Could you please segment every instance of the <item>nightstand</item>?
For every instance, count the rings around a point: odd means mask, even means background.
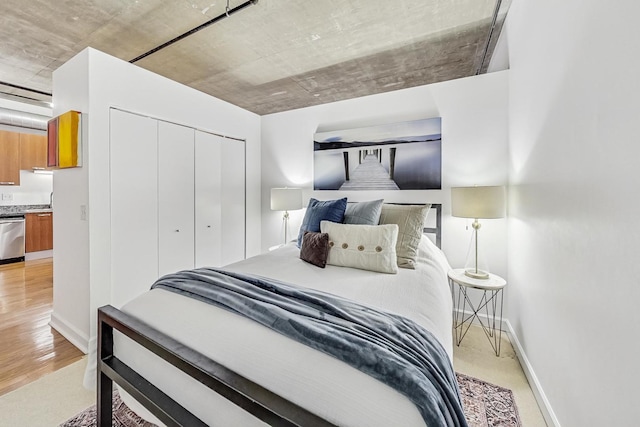
[[[459,346],[473,321],[477,319],[484,331],[495,352],[496,356],[500,355],[502,324],[503,292],[507,282],[499,276],[491,273],[488,279],[476,279],[465,275],[464,269],[454,269],[447,272],[453,300],[454,334],[454,342]],[[483,292],[479,302],[475,306],[468,294],[469,289],[477,289]],[[457,296],[455,290],[456,284],[458,288]]]

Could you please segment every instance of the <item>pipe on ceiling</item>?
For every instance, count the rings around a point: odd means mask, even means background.
[[[0,85],[9,87],[38,94],[48,96],[52,96],[52,94],[50,93],[34,89],[19,85],[13,84],[8,82],[0,81]]]
[[[156,47],[129,61],[130,63],[134,63],[187,37],[225,18],[229,17],[235,13],[251,5],[257,4],[258,0],[249,0],[236,7],[229,9],[228,2],[224,13],[219,15],[204,23],[170,40]],[[8,87],[51,97],[51,93],[38,90],[14,84],[8,82],[0,81],[0,84]],[[33,98],[24,97],[31,100]]]
[[[47,123],[50,118],[45,116],[0,107],[0,124],[21,128],[46,131],[47,129]]]
[[[231,9],[227,8],[226,7],[225,12],[198,26],[166,42],[148,51],[129,61],[130,63],[134,63],[148,56],[173,44],[183,39],[204,29],[225,18],[229,17],[235,13],[249,6],[256,4],[259,0],[248,0],[238,6]]]
[[[486,71],[485,64],[486,60],[487,62],[487,57],[497,24],[499,12],[501,6],[502,0],[497,0],[496,3],[488,36],[485,45],[483,53],[482,59],[475,74],[478,75],[482,73],[484,68]]]

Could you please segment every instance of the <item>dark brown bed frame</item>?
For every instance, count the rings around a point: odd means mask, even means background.
[[[98,309],[97,387],[97,427],[108,427],[112,426],[112,402],[114,381],[124,390],[131,395],[167,426],[205,426],[207,425],[115,356],[113,346],[113,333],[114,329],[121,333],[262,421],[273,426],[308,426],[329,427],[334,425],[301,407],[279,396],[234,372],[196,351],[185,346],[172,338],[129,315],[111,306],[107,305]],[[424,233],[435,233],[436,245],[441,248],[441,204],[431,204],[436,211],[436,227],[426,227]]]

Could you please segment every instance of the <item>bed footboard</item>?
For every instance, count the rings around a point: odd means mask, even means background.
[[[305,426],[336,427],[331,423],[325,420],[232,371],[194,350],[186,347],[172,338],[111,306],[107,305],[98,309],[97,404],[97,426],[107,427],[112,425],[112,402],[114,381],[164,423],[168,426],[205,426],[207,425],[116,357],[113,347],[113,333],[115,329],[137,343],[267,424],[275,426]]]

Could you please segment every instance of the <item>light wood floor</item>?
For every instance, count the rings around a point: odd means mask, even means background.
[[[52,258],[43,259],[10,264],[0,265],[0,396],[18,388],[45,375],[79,360],[84,354],[49,326],[53,297]]]

